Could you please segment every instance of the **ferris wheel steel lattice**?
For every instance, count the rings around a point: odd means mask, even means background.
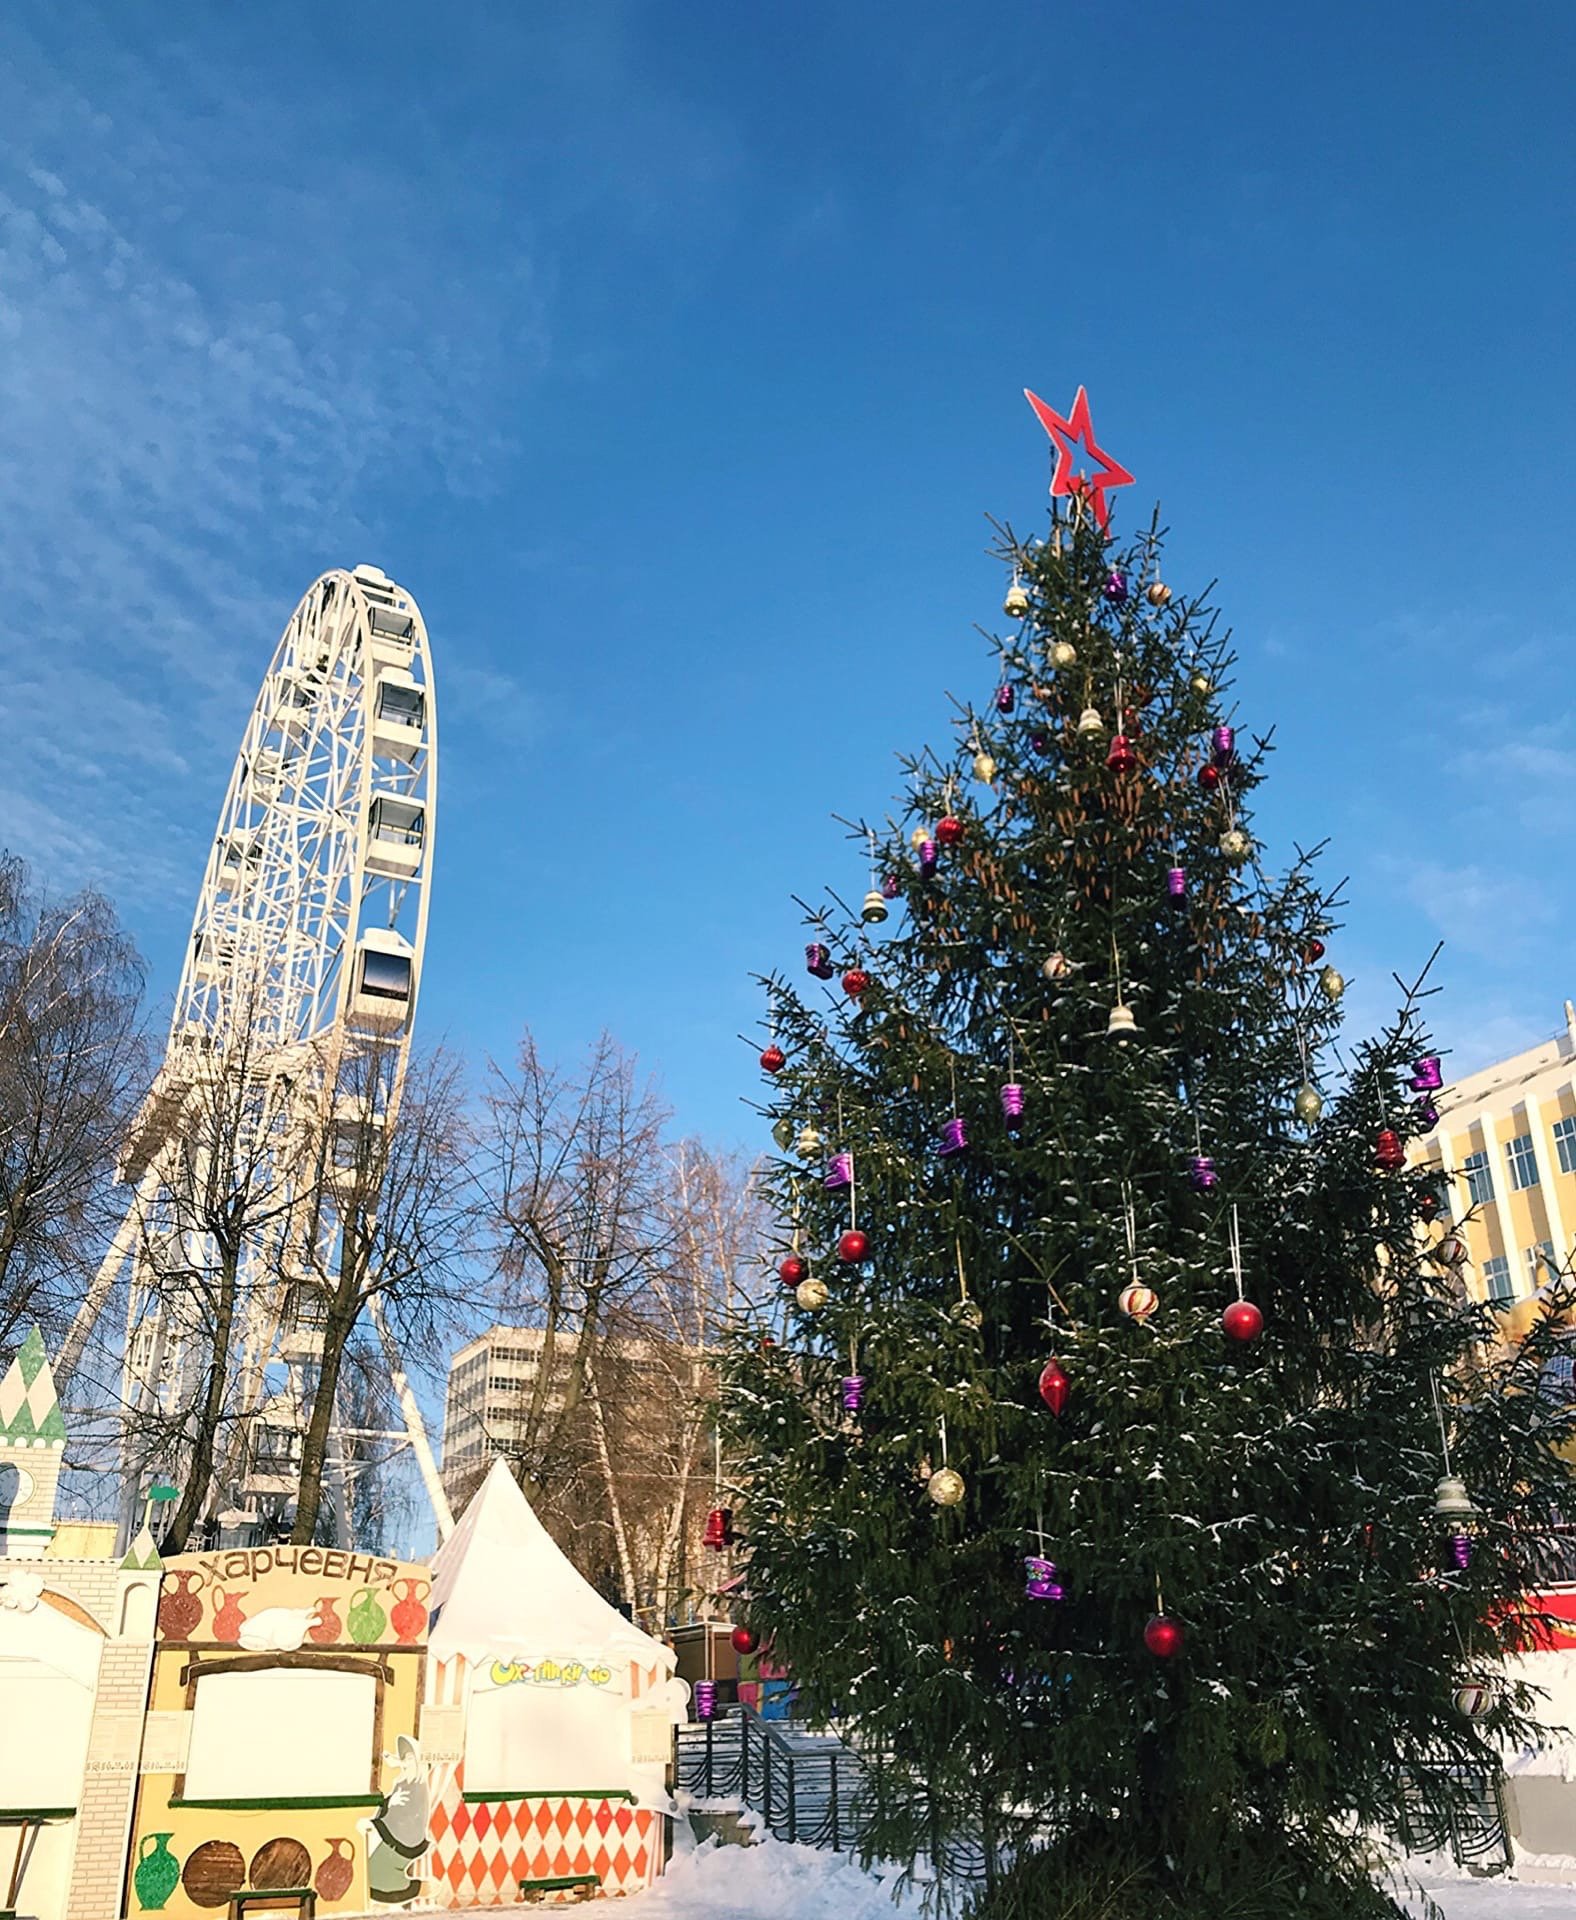
[[[125,1215],[63,1347],[58,1371],[69,1377],[123,1268],[131,1266],[122,1388],[125,1409],[173,1407],[188,1388],[200,1327],[149,1256],[161,1236],[181,1233],[174,1183],[191,1179],[190,1116],[226,1062],[244,1061],[249,1097],[234,1159],[289,1204],[315,1180],[314,1232],[334,1238],[334,1170],[320,1155],[355,1074],[357,1113],[391,1126],[399,1105],[417,1001],[428,912],[437,787],[437,711],[427,631],[414,597],[373,566],[325,572],[301,599],[276,648],[242,740],[201,885],[162,1066],[121,1159],[120,1177],[134,1188]],[[269,1243],[266,1226],[250,1245],[246,1311],[232,1409],[233,1442],[214,1484],[236,1524],[278,1521],[295,1486],[290,1469],[323,1335],[299,1309],[289,1247]],[[453,1526],[422,1418],[376,1294],[368,1305],[404,1425],[398,1433],[351,1435],[409,1443],[442,1535]],[[346,1428],[336,1424],[332,1491],[341,1539],[348,1531],[350,1460]]]

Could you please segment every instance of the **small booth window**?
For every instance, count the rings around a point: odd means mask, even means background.
[[[182,1796],[185,1801],[259,1800],[274,1805],[328,1798],[367,1799],[375,1789],[378,1680],[374,1673],[280,1665],[237,1671],[216,1670],[200,1674],[195,1683],[190,1744]]]

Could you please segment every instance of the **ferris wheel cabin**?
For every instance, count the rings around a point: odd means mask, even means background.
[[[408,671],[389,667],[379,671],[373,689],[373,747],[376,754],[412,761],[423,744],[426,709],[425,692]]]
[[[372,928],[363,933],[357,944],[349,1012],[355,1026],[389,1031],[404,1026],[409,1020],[415,989],[414,950],[406,939],[392,930]]]

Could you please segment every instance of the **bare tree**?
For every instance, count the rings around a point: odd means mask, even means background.
[[[37,891],[24,861],[0,854],[0,1350],[13,1345],[29,1322],[40,1321],[49,1337],[59,1332],[92,1264],[105,1228],[105,1204],[118,1144],[148,1070],[141,1020],[142,964],[108,901],[92,892],[54,903]]]
[[[492,1063],[483,1104],[478,1170],[494,1272],[494,1296],[501,1319],[538,1333],[540,1348],[505,1431],[497,1435],[526,1491],[582,1570],[599,1575],[610,1556],[606,1510],[597,1488],[595,1428],[591,1405],[599,1355],[618,1324],[622,1310],[669,1258],[678,1230],[669,1202],[670,1169],[662,1140],[669,1113],[632,1058],[605,1032],[575,1071],[546,1064],[528,1033],[522,1041],[512,1073]]]
[[[344,1361],[365,1315],[394,1332],[405,1351],[436,1346],[438,1333],[450,1326],[460,1267],[474,1212],[466,1166],[469,1142],[459,1064],[441,1050],[417,1057],[405,1073],[397,1109],[391,1111],[388,1051],[365,1046],[345,1062],[319,1141],[317,1171],[300,1231],[304,1278],[321,1319],[321,1352],[302,1444],[299,1488],[292,1540],[310,1544],[316,1532]]]

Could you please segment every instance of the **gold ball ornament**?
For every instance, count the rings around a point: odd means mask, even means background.
[[[1097,709],[1091,706],[1082,711],[1077,722],[1077,733],[1081,736],[1089,737],[1103,735],[1105,728],[1104,723]]]
[[[1293,1104],[1296,1117],[1304,1124],[1310,1126],[1316,1124],[1322,1114],[1324,1104],[1321,1096],[1311,1084],[1305,1082],[1296,1093]]]
[[[1003,612],[1008,618],[1018,620],[1024,618],[1030,612],[1030,602],[1028,594],[1020,582],[1015,581],[1006,594],[1003,605]]]
[[[1341,973],[1331,964],[1322,968],[1318,977],[1318,985],[1320,990],[1331,1003],[1338,1002],[1344,992],[1345,982]]]
[[[977,1331],[983,1324],[983,1312],[976,1300],[968,1297],[964,1297],[955,1302],[950,1310],[950,1317],[955,1324],[968,1330]]]
[[[973,761],[973,771],[977,780],[984,784],[988,785],[995,779],[998,764],[988,752],[980,751],[975,754]]]
[[[1076,647],[1070,642],[1062,640],[1055,643],[1049,651],[1049,661],[1054,668],[1064,669],[1074,664],[1078,657]]]
[[[795,1290],[796,1305],[802,1310],[808,1312],[815,1311],[825,1306],[829,1298],[829,1291],[825,1283],[817,1277],[812,1276],[799,1283]]]
[[[1195,672],[1190,679],[1191,690],[1196,694],[1202,697],[1207,697],[1213,690],[1213,684],[1208,675],[1201,672]]]
[[[964,1499],[965,1483],[960,1473],[949,1467],[942,1467],[932,1474],[927,1484],[927,1490],[930,1498],[936,1505],[944,1507],[956,1506]]]
[[[1154,1289],[1143,1283],[1134,1281],[1124,1288],[1118,1297],[1118,1306],[1123,1313],[1141,1324],[1145,1322],[1157,1311],[1159,1303],[1158,1296]]]
[[[1239,828],[1231,827],[1221,834],[1219,841],[1219,848],[1223,855],[1234,864],[1241,864],[1247,861],[1252,852],[1252,844],[1248,836]]]
[[[913,829],[910,836],[910,842],[911,848],[917,851],[932,838],[931,831],[927,826],[921,825]]]
[[[1149,603],[1158,608],[1164,608],[1172,598],[1172,590],[1161,581],[1157,580],[1146,589],[1146,597]]]

